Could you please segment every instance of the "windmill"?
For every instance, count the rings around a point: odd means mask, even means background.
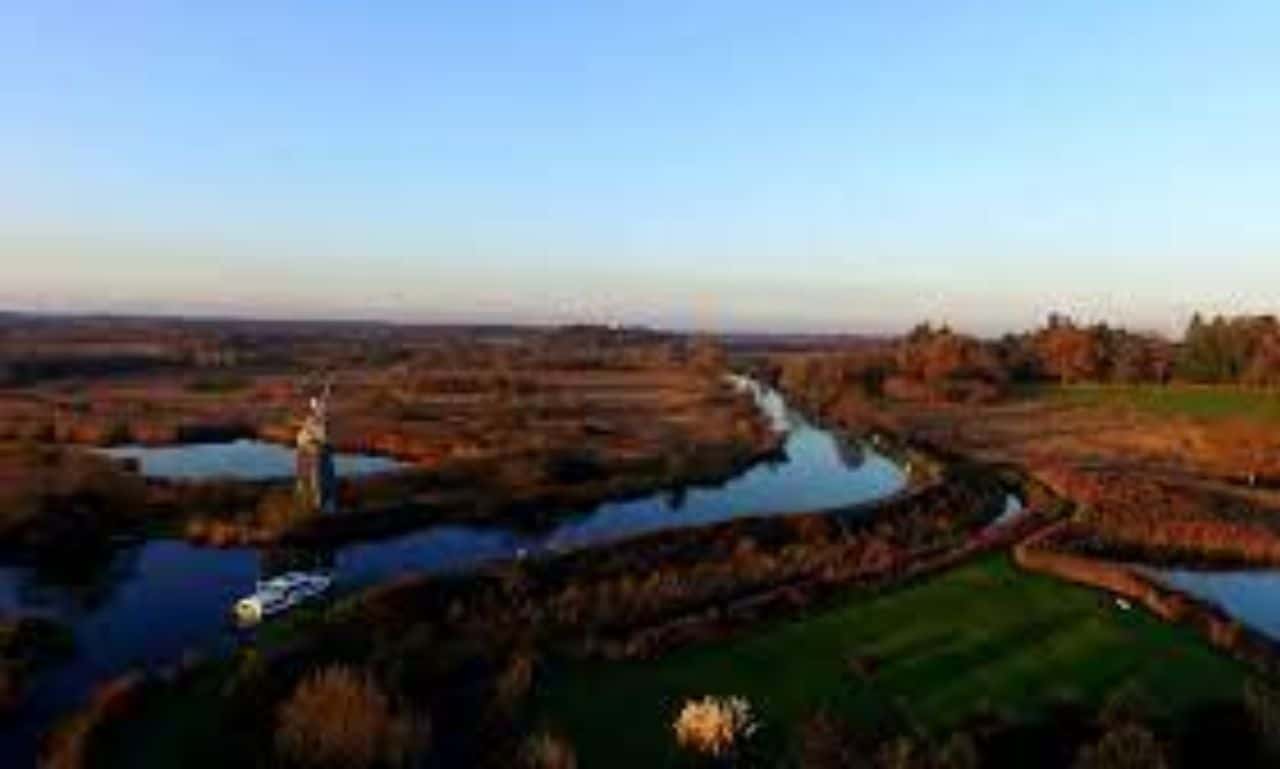
[[[332,375],[327,375],[321,394],[310,398],[308,415],[304,418],[296,439],[297,494],[301,503],[308,512],[334,512],[336,508],[336,481],[329,437],[328,415],[332,388]]]

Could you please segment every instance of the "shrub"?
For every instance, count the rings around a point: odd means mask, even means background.
[[[1167,769],[1169,765],[1162,747],[1156,738],[1147,728],[1134,724],[1128,724],[1108,730],[1097,743],[1083,748],[1075,762],[1075,769]]]
[[[1140,724],[1152,713],[1153,707],[1150,699],[1140,687],[1131,682],[1118,687],[1107,696],[1099,714],[1099,721],[1105,728],[1114,728],[1129,724]]]
[[[501,711],[512,712],[527,698],[533,686],[536,664],[536,658],[532,652],[521,650],[513,654],[502,672],[498,677],[495,688],[495,704]]]
[[[1259,733],[1267,750],[1273,755],[1280,756],[1280,691],[1272,684],[1259,678],[1250,678],[1245,684],[1243,701],[1245,708]]]
[[[938,749],[935,763],[938,769],[978,769],[981,763],[976,744],[970,735],[961,732],[956,732]]]
[[[570,743],[560,736],[547,732],[540,732],[526,739],[521,754],[523,765],[529,769],[577,769],[576,753]]]
[[[260,525],[270,531],[280,532],[285,530],[300,517],[301,507],[297,493],[291,488],[280,487],[270,489],[262,495],[257,504],[256,511],[257,520]]]
[[[870,766],[869,762],[859,753],[853,736],[848,726],[843,720],[827,711],[821,710],[806,718],[800,726],[798,743],[799,753],[799,765],[805,769],[856,769]]]
[[[330,666],[312,674],[301,682],[292,695],[280,708],[276,744],[278,752],[287,763],[298,766],[360,769],[377,765],[404,766],[425,748],[430,730],[425,719],[413,715],[394,713],[390,699],[369,674],[341,666]]]
[[[875,765],[880,769],[929,769],[929,759],[927,751],[922,749],[909,737],[901,736],[884,743],[877,752]]]
[[[731,754],[742,747],[759,728],[747,699],[740,697],[726,697],[720,698],[708,696],[700,700],[687,700],[673,725],[677,741],[681,747],[706,756],[721,757]]]

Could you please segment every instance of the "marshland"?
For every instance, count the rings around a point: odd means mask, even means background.
[[[1251,575],[1269,585],[1271,448],[1248,415],[1274,398],[1265,383],[1198,378],[1193,330],[1182,343],[1057,318],[1027,334],[991,341],[932,326],[886,340],[723,338],[597,327],[510,329],[191,323],[141,361],[122,355],[134,337],[156,338],[146,321],[21,319],[5,329],[11,375],[0,396],[7,417],[4,592],[10,626],[5,749],[56,766],[199,765],[228,756],[306,765],[308,750],[355,750],[351,744],[315,747],[327,718],[357,719],[369,747],[356,763],[501,764],[541,749],[593,765],[684,765],[698,756],[671,728],[682,703],[737,696],[757,723],[734,763],[815,765],[822,753],[942,762],[958,750],[991,766],[1073,759],[1119,733],[1186,757],[1209,751],[1190,726],[1205,719],[1237,734],[1244,761],[1264,758],[1275,651],[1265,601],[1238,598]],[[331,394],[338,509],[310,512],[297,496],[290,438],[323,381]],[[335,575],[335,592],[246,631],[229,623],[229,606],[263,577],[299,568]],[[1095,368],[1064,374],[1060,336],[1086,348]],[[1278,327],[1269,321],[1222,320],[1263,349]],[[1134,346],[1156,364],[1120,375],[1116,356]],[[1213,589],[1215,573],[1234,580],[1234,601]]]
[[[1276,215],[1280,4],[1251,0],[1199,3],[646,2],[642,3],[275,3],[3,3],[0,20],[0,769],[1023,769],[1259,769],[1280,764],[1280,220]]]

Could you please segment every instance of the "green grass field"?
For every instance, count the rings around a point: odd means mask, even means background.
[[[864,724],[892,722],[939,734],[984,706],[1015,719],[1032,719],[1055,698],[1068,698],[1094,706],[1119,685],[1134,682],[1173,717],[1205,702],[1238,697],[1246,674],[1243,667],[1212,650],[1190,631],[1169,626],[1138,610],[1122,613],[1094,592],[1020,571],[1000,554],[893,592],[853,599],[845,605],[811,617],[775,625],[725,644],[688,649],[648,663],[592,663],[555,671],[538,705],[548,725],[564,731],[575,742],[584,766],[666,767],[678,763],[669,725],[684,698],[709,694],[739,694],[750,698],[774,733],[788,735],[797,721],[818,706],[826,706]],[[864,677],[850,671],[849,659],[866,655],[878,660],[876,671]]]
[[[1028,392],[1033,396],[1051,398],[1070,405],[1095,406],[1121,406],[1160,416],[1183,415],[1205,419],[1246,418],[1280,422],[1280,391],[1255,390],[1221,387],[1135,385],[1130,386],[1074,385],[1061,387],[1054,386],[1034,388]]]

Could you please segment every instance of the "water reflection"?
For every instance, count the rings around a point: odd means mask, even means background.
[[[16,606],[62,614],[90,611],[110,603],[117,585],[136,576],[139,546],[127,547],[105,547],[42,558],[34,567],[11,570],[11,577],[17,596]],[[0,610],[13,611],[13,607],[6,605],[0,592]],[[0,582],[10,581],[0,576]]]
[[[291,571],[311,571],[330,572],[334,570],[337,562],[336,549],[328,547],[273,546],[262,550],[260,554],[260,579],[266,579]]]
[[[184,480],[224,478],[243,480],[267,480],[291,478],[295,472],[295,454],[292,448],[256,440],[241,439],[233,442],[154,447],[133,445],[99,449],[101,453],[116,459],[136,462],[145,477]],[[334,457],[335,472],[340,476],[349,477],[395,471],[405,466],[390,458],[368,455],[338,453]]]

